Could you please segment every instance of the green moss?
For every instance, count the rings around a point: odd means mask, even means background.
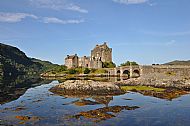
[[[176,74],[175,72],[166,72],[166,75],[173,76],[177,75]]]
[[[121,89],[127,91],[137,90],[138,91],[150,91],[150,90],[158,92],[162,92],[166,89],[161,88],[157,88],[145,86],[122,86]]]

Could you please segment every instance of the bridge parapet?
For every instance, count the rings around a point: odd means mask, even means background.
[[[156,66],[152,65],[144,65],[140,66],[128,66],[118,67],[110,69],[107,69],[109,73],[110,76],[124,76],[129,75],[127,76],[133,77],[134,75],[138,75],[140,76],[152,73],[173,73],[177,74],[181,76],[190,76],[190,66],[176,65],[154,65]]]

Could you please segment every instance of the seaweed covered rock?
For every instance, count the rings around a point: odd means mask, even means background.
[[[120,87],[112,83],[106,82],[98,82],[90,80],[69,80],[65,82],[54,87],[50,89],[50,91],[56,94],[63,95],[70,95],[68,94],[75,95],[93,95],[117,95],[125,93],[120,89]]]

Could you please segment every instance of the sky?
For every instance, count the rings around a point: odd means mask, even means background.
[[[156,63],[164,63],[175,60],[190,60],[190,0],[0,0],[0,42],[6,44],[12,45],[17,47],[26,53],[28,56],[50,61],[59,64],[64,64],[64,59],[68,54],[71,55],[76,53],[80,56],[89,56],[92,49],[98,44],[102,44],[106,41],[113,50],[113,61],[118,65],[128,60],[137,62],[142,65]]]

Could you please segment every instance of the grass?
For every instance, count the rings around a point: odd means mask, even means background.
[[[97,70],[93,71],[93,74],[103,74],[107,73],[107,71],[103,69],[95,69]]]
[[[121,86],[121,89],[127,91],[135,90],[140,91],[151,91],[162,92],[166,89],[161,88],[157,88],[146,86]]]
[[[173,76],[177,75],[176,74],[175,72],[166,72],[166,75]]]

